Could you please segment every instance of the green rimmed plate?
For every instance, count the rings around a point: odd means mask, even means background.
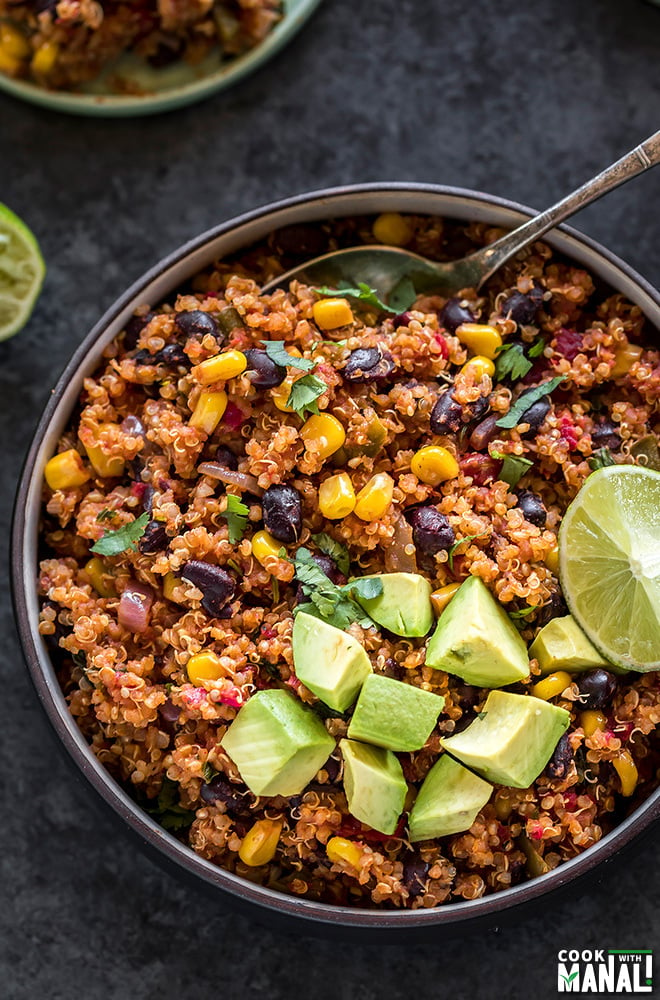
[[[181,62],[157,71],[130,53],[79,92],[49,90],[34,83],[13,79],[0,73],[0,89],[16,97],[50,109],[80,115],[106,117],[131,117],[168,111],[193,103],[231,86],[259,67],[274,55],[297,33],[322,0],[284,0],[285,15],[261,44],[243,55],[229,60],[222,60],[218,53],[213,53],[202,63],[193,67]],[[139,95],[119,94],[111,90],[108,80],[119,74],[143,93]]]

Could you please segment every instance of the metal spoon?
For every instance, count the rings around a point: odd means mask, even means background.
[[[353,285],[358,281],[367,283],[385,300],[403,278],[411,279],[417,293],[436,293],[448,296],[467,288],[478,288],[502,265],[521,250],[567,218],[613,189],[660,162],[660,130],[644,142],[546,211],[534,217],[493,243],[459,260],[451,262],[433,262],[404,249],[381,245],[369,245],[338,250],[313,259],[279,276],[264,286],[264,292],[287,286],[293,279],[317,286],[325,285],[335,288],[341,283]]]

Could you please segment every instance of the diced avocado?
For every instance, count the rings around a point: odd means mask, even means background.
[[[371,598],[364,598],[356,591],[355,598],[373,620],[396,635],[411,637],[419,637],[427,634],[435,621],[430,599],[431,585],[423,576],[413,573],[396,572],[363,577],[360,580],[376,579],[382,583],[382,591],[378,596]]]
[[[491,691],[479,716],[462,732],[441,740],[443,747],[457,759],[490,781],[512,787],[527,788],[543,770],[553,753],[559,739],[570,723],[570,712],[532,696],[499,691]]]
[[[387,750],[342,738],[340,745],[344,761],[344,785],[349,811],[354,817],[381,833],[392,834],[395,830],[402,812],[407,791],[407,786],[400,763],[393,753]]]
[[[616,673],[628,673],[624,669],[616,667],[605,660],[593,645],[572,616],[553,618],[540,630],[530,647],[528,653],[530,658],[537,658],[543,675],[558,670],[577,672],[589,670],[595,667],[600,667]]]
[[[360,693],[348,730],[348,738],[359,740],[395,751],[412,751],[420,749],[428,738],[444,705],[444,697],[381,675],[371,674],[366,680]]]
[[[470,576],[463,583],[439,618],[436,629],[428,645],[426,656],[426,665],[460,676],[467,683],[476,686],[494,688],[520,681],[529,675],[529,665],[525,643],[507,614],[494,598],[483,582],[477,576]]]
[[[319,717],[292,695],[280,688],[256,692],[239,711],[220,744],[236,765],[244,782],[254,794],[266,796],[299,794],[318,772],[335,748],[335,741],[328,733]]]
[[[364,648],[353,636],[305,612],[301,612],[296,615],[293,632],[293,654],[296,677],[331,708],[343,713],[354,702],[366,678],[371,672],[371,664]]]
[[[494,787],[468,770],[445,753],[429,771],[420,789],[409,817],[409,837],[412,842],[455,834],[469,829],[481,809],[488,802]]]

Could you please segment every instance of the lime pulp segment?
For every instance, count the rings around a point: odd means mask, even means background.
[[[30,230],[10,209],[0,203],[0,340],[7,339],[20,330],[28,320],[40,291],[45,273],[45,265],[36,239]]]
[[[591,474],[566,513],[559,532],[560,577],[567,605],[582,629],[605,658],[616,665],[633,670],[648,671],[660,669],[660,473],[636,466],[610,466]]]

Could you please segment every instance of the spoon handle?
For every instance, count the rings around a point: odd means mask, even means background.
[[[613,189],[660,162],[660,130],[556,204],[469,258],[470,262],[479,266],[479,286],[513,255],[575,213]]]

